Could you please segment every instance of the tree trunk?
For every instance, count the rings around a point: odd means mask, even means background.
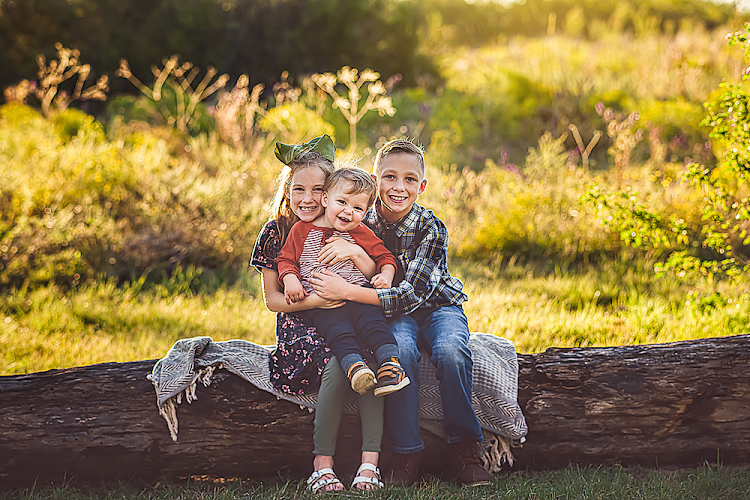
[[[662,466],[697,466],[707,461],[728,464],[750,464],[750,335],[664,344],[602,348],[550,349],[543,353],[532,355],[519,355],[519,400],[528,424],[527,442],[514,452],[522,467],[541,468],[565,466],[569,463]]]
[[[125,363],[111,363],[0,378],[0,483],[15,485],[29,484],[35,481],[83,481],[137,478],[152,481],[164,476],[210,475],[228,477],[269,477],[285,472],[302,478],[311,471],[313,413],[263,391],[221,369],[214,374],[212,386],[198,388],[198,401],[178,405],[179,443],[171,440],[166,423],[156,409],[154,388],[146,378],[156,360]],[[708,460],[747,465],[750,451],[750,335],[656,345],[607,348],[550,349],[541,354],[519,355],[519,400],[530,429],[524,446],[513,450],[518,460],[514,469],[560,467],[569,463],[677,466],[697,466]],[[336,467],[349,474],[357,467],[360,441],[357,416],[343,418]],[[423,453],[424,470],[440,473],[450,465],[447,446],[433,435],[424,432],[428,453]]]

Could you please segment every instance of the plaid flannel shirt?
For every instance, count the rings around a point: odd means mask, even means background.
[[[414,204],[408,214],[395,223],[389,223],[377,212],[377,205],[370,208],[364,218],[365,223],[382,239],[387,228],[395,228],[395,248],[389,248],[394,254],[403,268],[406,277],[401,283],[391,288],[377,290],[385,315],[389,317],[398,312],[408,314],[420,307],[435,307],[453,304],[458,306],[469,299],[462,291],[463,285],[460,280],[450,275],[447,264],[448,232],[443,222],[428,209]],[[416,241],[417,235],[421,235],[421,241]]]

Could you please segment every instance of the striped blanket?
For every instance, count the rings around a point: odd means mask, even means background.
[[[244,379],[260,389],[305,407],[316,408],[316,393],[300,396],[285,393],[275,390],[269,381],[268,356],[271,348],[243,340],[213,341],[209,336],[182,339],[176,342],[167,354],[156,363],[149,377],[156,389],[157,403],[160,413],[166,419],[173,440],[177,441],[178,425],[176,408],[183,398],[190,402],[195,399],[198,381],[207,386],[215,369],[225,369]],[[490,470],[498,470],[503,462],[514,463],[510,448],[513,443],[523,442],[527,429],[525,419],[517,402],[518,380],[518,366],[515,348],[509,340],[482,333],[473,333],[470,338],[469,345],[473,360],[473,407],[485,435],[486,462]],[[427,356],[422,356],[420,363],[420,421],[423,428],[444,438],[442,423],[442,406],[434,367]],[[346,412],[357,413],[356,400],[353,396],[346,402]]]

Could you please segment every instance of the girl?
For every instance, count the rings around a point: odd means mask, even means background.
[[[276,155],[285,165],[279,177],[278,187],[272,206],[272,217],[262,229],[256,242],[251,263],[261,272],[264,296],[267,307],[277,313],[277,347],[269,356],[270,379],[276,389],[293,394],[304,394],[313,390],[320,380],[314,424],[314,471],[308,480],[309,489],[316,493],[320,491],[340,491],[345,489],[333,470],[333,456],[346,393],[349,389],[349,381],[320,335],[294,312],[316,308],[335,308],[342,304],[323,299],[315,294],[310,294],[300,301],[289,304],[279,283],[276,259],[292,225],[299,220],[310,222],[323,213],[321,198],[327,176],[334,171],[334,146],[330,136],[324,135],[304,144],[291,146],[276,143]],[[377,467],[383,426],[383,400],[370,394],[357,396],[362,428],[362,463],[352,484],[353,488],[369,490],[381,487],[380,473]],[[351,259],[368,278],[377,272],[375,264],[361,247],[336,238],[326,245],[320,255],[321,262],[331,264]]]

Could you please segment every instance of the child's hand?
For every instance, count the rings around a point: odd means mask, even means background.
[[[376,288],[390,288],[392,284],[395,275],[396,267],[390,264],[385,264],[382,269],[381,272],[373,276],[370,282]]]
[[[366,255],[363,249],[358,245],[349,242],[339,237],[332,237],[327,239],[325,245],[319,254],[318,261],[324,264],[335,264],[347,260],[354,260],[362,254]]]
[[[288,304],[295,303],[305,298],[306,294],[300,283],[299,288],[293,287],[285,288],[285,298]]]
[[[374,287],[379,289],[384,288],[391,288],[392,278],[393,277],[389,277],[383,273],[379,273],[372,277],[371,283]]]
[[[298,278],[293,274],[288,274],[283,277],[284,287],[284,293],[287,304],[295,303],[305,298],[307,294],[305,292]]]
[[[295,303],[304,299],[306,295],[304,291],[300,286],[299,290],[285,289],[285,297],[287,304]]]

